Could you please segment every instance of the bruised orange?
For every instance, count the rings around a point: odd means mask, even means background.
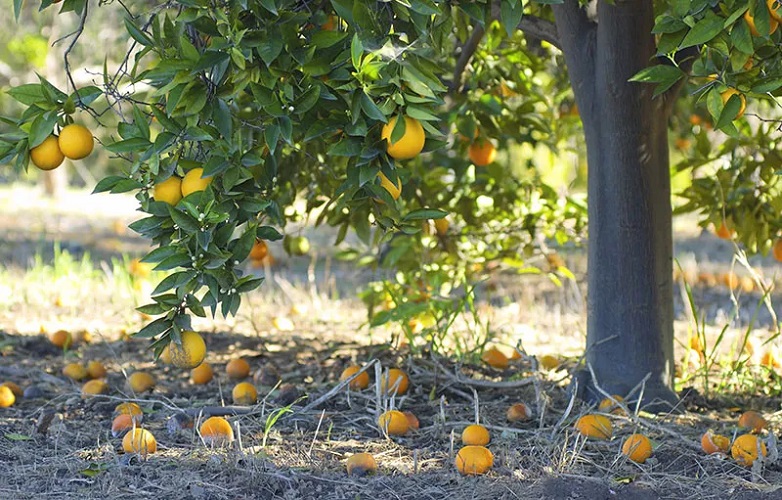
[[[701,447],[706,454],[713,454],[718,453],[727,454],[730,448],[730,439],[725,436],[713,433],[709,430],[702,435],[701,442]]]
[[[356,390],[361,390],[365,389],[369,386],[370,380],[369,374],[365,371],[361,373],[349,383],[349,388]],[[355,365],[351,365],[344,369],[340,377],[340,381],[346,380],[360,371],[362,367]]]
[[[348,458],[346,465],[348,475],[353,476],[360,477],[374,473],[377,471],[377,464],[373,456],[368,453],[357,453]]]
[[[652,454],[652,448],[651,441],[645,435],[636,433],[631,435],[626,438],[622,446],[622,454],[626,456],[631,460],[637,463],[644,463]]]
[[[395,410],[390,410],[381,414],[378,418],[378,426],[384,434],[391,436],[401,436],[407,433],[409,429],[409,423],[407,417],[402,412]]]
[[[229,377],[233,379],[238,380],[243,379],[249,376],[251,370],[249,363],[245,359],[241,358],[237,358],[230,361],[226,366],[226,372]]]

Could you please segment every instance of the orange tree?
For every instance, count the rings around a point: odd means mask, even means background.
[[[315,213],[317,222],[338,227],[338,243],[351,229],[367,244],[388,243],[381,262],[402,269],[399,286],[417,289],[427,301],[430,287],[437,293],[476,281],[490,262],[519,269],[544,241],[564,242],[582,233],[583,205],[547,186],[512,154],[514,143],[546,144],[555,151],[581,130],[577,117],[580,112],[588,159],[589,273],[587,360],[598,380],[583,372],[581,388],[592,389],[596,381],[610,393],[623,394],[644,380],[644,398],[673,403],[673,306],[669,132],[694,142],[677,168],[693,170],[696,179],[685,193],[687,210],[703,210],[702,223],[727,221],[751,250],[767,251],[780,226],[776,168],[774,94],[782,86],[775,1],[740,0],[488,1],[393,0],[376,2],[285,0],[177,0],[161,4],[129,3],[124,26],[133,41],[126,58],[116,69],[104,65],[103,85],[62,92],[44,80],[10,89],[9,94],[28,108],[20,117],[4,120],[0,159],[24,169],[33,149],[74,119],[81,120],[101,102],[122,119],[105,147],[125,163],[121,174],[102,179],[95,191],[134,192],[146,217],[131,226],[158,246],[144,258],[173,273],[160,282],[143,312],[159,316],[136,335],[152,339],[157,353],[189,327],[189,314],[236,314],[243,293],[260,286],[261,279],[243,272],[242,264],[256,239],[280,239],[287,222]],[[65,0],[56,8],[81,16],[81,27],[89,22],[88,0]],[[423,222],[448,215],[450,225],[422,226]],[[291,209],[296,199],[305,200],[305,215]],[[423,154],[417,154],[422,131],[426,137]],[[81,28],[70,39],[77,44]]]

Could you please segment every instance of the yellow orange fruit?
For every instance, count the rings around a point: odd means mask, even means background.
[[[728,437],[721,435],[712,433],[711,431],[707,431],[702,435],[701,442],[701,447],[706,454],[711,454],[720,453],[727,454],[730,448],[730,440]]]
[[[213,177],[202,178],[204,169],[199,167],[192,169],[186,173],[182,181],[181,188],[182,196],[185,197],[192,193],[205,190],[208,185],[212,182]]]
[[[482,446],[472,445],[468,445],[459,450],[455,459],[455,464],[458,471],[464,475],[481,475],[486,473],[493,465],[494,457],[490,450]]]
[[[716,229],[715,233],[719,238],[724,239],[731,239],[735,232],[733,228],[728,225],[725,221],[722,221],[720,225]]]
[[[365,370],[348,384],[350,388],[356,390],[361,390],[365,389],[369,386],[370,380],[369,374]],[[355,364],[344,369],[340,376],[340,381],[346,380],[354,375],[363,368]]]
[[[70,348],[72,344],[73,340],[71,333],[65,330],[57,330],[49,335],[49,339],[52,344],[59,348],[66,350]]]
[[[256,240],[254,243],[249,255],[250,261],[260,261],[264,259],[268,254],[268,246],[266,242],[262,240]]]
[[[202,438],[207,445],[216,446],[222,446],[231,443],[234,439],[234,433],[230,424],[225,418],[214,416],[205,420],[200,426],[199,431]]]
[[[750,434],[744,434],[736,438],[731,447],[731,455],[736,462],[744,466],[751,466],[759,456],[767,457],[767,450],[765,444],[756,435]]]
[[[86,369],[89,377],[92,379],[104,378],[107,374],[107,370],[103,364],[103,363],[97,360],[93,360],[88,363]]]
[[[404,160],[411,159],[417,156],[423,149],[425,141],[425,132],[420,122],[413,118],[405,116],[404,118],[405,130],[403,135],[398,141],[391,143],[391,136],[397,122],[398,116],[394,116],[382,127],[381,134],[381,138],[387,141],[387,153],[393,158],[399,160]]]
[[[164,202],[172,206],[176,206],[182,198],[182,179],[176,176],[172,176],[167,179],[154,185],[153,190],[153,197],[155,201]]]
[[[556,356],[548,354],[538,357],[538,362],[540,367],[546,370],[554,370],[558,368],[561,363],[560,359]]]
[[[779,23],[782,22],[782,3],[778,0],[767,0],[767,7],[769,11],[771,18]]]
[[[778,238],[775,242],[772,249],[773,258],[779,262],[782,262],[782,238]]]
[[[90,380],[83,384],[81,391],[82,398],[88,398],[92,396],[104,394],[108,393],[108,384],[104,380],[100,379],[93,379],[95,380]]]
[[[739,418],[738,423],[739,427],[746,429],[754,433],[760,433],[767,425],[767,420],[757,411],[750,410],[743,413]]]
[[[623,396],[615,395],[610,396],[612,397],[607,397],[602,400],[601,401],[598,406],[598,411],[616,414],[620,415],[625,413],[624,409],[620,405],[624,400]]]
[[[0,408],[6,408],[11,406],[16,402],[16,397],[10,387],[4,385],[0,387]]]
[[[158,358],[158,362],[164,364],[171,364],[171,360],[170,349],[171,343],[169,342],[163,349],[160,354]]]
[[[468,149],[468,155],[473,164],[479,167],[483,167],[495,162],[497,151],[491,140],[480,137],[472,142]]]
[[[777,369],[782,367],[778,356],[773,349],[768,349],[762,354],[760,361],[760,365],[766,367],[770,369]]]
[[[397,184],[392,183],[388,177],[384,174],[379,171],[377,176],[380,180],[380,184],[391,196],[394,200],[398,200],[401,194],[402,188],[401,179],[397,178]]]
[[[139,418],[143,415],[143,411],[139,405],[135,403],[131,402],[125,402],[117,405],[113,411],[117,414],[127,414],[133,417]]]
[[[196,385],[204,385],[210,382],[213,378],[213,370],[210,364],[205,362],[203,362],[191,371],[191,382]]]
[[[17,384],[13,382],[9,381],[2,383],[2,386],[6,387],[11,390],[11,391],[16,398],[20,398],[23,397],[24,392],[21,387]]]
[[[395,410],[390,410],[381,414],[378,418],[378,426],[384,433],[390,436],[401,436],[406,434],[409,429],[409,425],[407,417],[402,412]]]
[[[242,405],[254,405],[257,401],[257,391],[253,384],[246,382],[240,382],[233,388],[232,397],[235,404]]]
[[[139,371],[131,374],[127,380],[128,385],[133,392],[137,393],[141,393],[152,390],[155,386],[156,382],[154,377],[150,373]]]
[[[754,19],[749,10],[747,10],[744,15],[744,19],[748,26],[750,31],[753,36],[759,36],[761,35],[757,28],[755,24]],[[769,34],[773,34],[777,29],[779,25],[779,20],[772,16],[769,20],[770,24]],[[773,10],[769,8],[770,12]],[[777,12],[774,10],[775,14]]]
[[[403,413],[407,419],[408,423],[408,430],[417,430],[420,428],[420,424],[419,420],[412,412],[408,411],[404,411]]]
[[[58,139],[55,135],[50,135],[39,145],[31,149],[30,154],[30,158],[34,165],[40,169],[46,171],[52,170],[61,165],[64,160],[65,156],[60,149],[58,143]]]
[[[505,369],[508,367],[509,361],[508,357],[501,351],[497,347],[493,347],[488,349],[482,354],[481,358],[483,362],[496,369]]]
[[[373,456],[368,453],[357,453],[348,458],[346,465],[348,475],[351,476],[361,477],[367,475],[375,473],[377,470],[377,464]]]
[[[605,440],[610,438],[613,433],[613,427],[611,422],[606,416],[593,414],[588,414],[580,417],[577,421],[575,427],[577,431],[586,437]]]
[[[66,158],[77,160],[85,158],[93,151],[94,145],[94,139],[92,133],[84,126],[77,124],[69,124],[61,129],[58,141],[59,148]]]
[[[383,375],[381,379],[381,387],[383,391],[389,394],[404,395],[407,391],[409,387],[409,379],[406,373],[400,369],[394,368],[390,368],[387,374]]]
[[[126,453],[132,453],[144,456],[156,452],[157,448],[157,443],[155,437],[150,431],[136,427],[126,434],[123,439],[123,448]]]
[[[179,368],[190,369],[195,368],[203,362],[206,354],[206,345],[204,340],[200,334],[194,331],[181,331],[181,346],[174,341],[170,341],[169,353],[171,360],[171,364]]]
[[[532,418],[532,410],[524,403],[517,403],[508,407],[506,414],[506,419],[510,422],[517,422],[524,421],[528,420]]]
[[[75,381],[80,381],[85,379],[89,376],[87,370],[81,363],[73,362],[65,365],[62,370],[62,374],[67,377]]]
[[[463,431],[461,437],[463,445],[473,445],[484,446],[489,443],[491,439],[489,431],[484,426],[477,424],[473,424],[466,427]]]
[[[730,98],[734,95],[738,95],[741,102],[739,110],[734,119],[737,119],[742,117],[746,108],[746,98],[741,92],[734,88],[730,88],[720,94],[724,105],[726,104]]]
[[[140,423],[140,419],[138,420],[132,416],[128,414],[119,414],[113,419],[112,424],[111,430],[112,436],[116,438],[121,436],[135,427]]]
[[[444,236],[447,232],[450,226],[450,224],[448,220],[444,218],[439,219],[434,219],[434,224],[437,235]]]
[[[230,361],[226,366],[226,372],[228,376],[232,379],[239,380],[245,378],[249,375],[251,370],[249,363],[245,359],[241,358],[237,358]]]
[[[645,435],[636,433],[637,434],[632,434],[626,438],[622,446],[622,454],[637,463],[644,463],[652,454],[652,448],[651,441]]]

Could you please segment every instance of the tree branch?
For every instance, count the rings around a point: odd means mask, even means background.
[[[679,68],[688,76],[697,57],[700,51],[700,46],[692,46],[684,49],[676,53],[675,58]],[[687,82],[687,77],[681,79],[662,95],[665,101],[664,106],[666,117],[669,117],[672,112],[673,108],[681,90]]]
[[[594,73],[596,57],[596,40],[597,24],[590,19],[586,10],[580,6],[577,0],[567,0],[562,4],[552,5],[559,40],[567,65],[572,87],[582,110],[586,111],[585,105],[590,102],[595,88]]]
[[[556,25],[552,22],[533,16],[523,16],[518,26],[519,30],[530,36],[547,42],[558,49],[562,49]]]
[[[470,36],[461,49],[461,53],[456,63],[454,70],[454,74],[449,93],[454,94],[461,91],[463,84],[464,72],[478,47],[485,33],[484,27],[480,25],[476,25],[473,30]]]

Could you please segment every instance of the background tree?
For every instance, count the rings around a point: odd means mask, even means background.
[[[554,242],[578,238],[584,225],[582,201],[558,192],[525,167],[539,158],[517,154],[521,143],[560,152],[578,128],[575,109],[581,110],[589,162],[589,309],[587,360],[600,386],[611,393],[624,393],[644,380],[645,400],[673,403],[671,190],[668,149],[669,131],[697,139],[697,147],[676,167],[708,172],[685,190],[686,210],[704,210],[703,225],[726,223],[751,250],[767,251],[781,224],[775,218],[780,202],[773,169],[765,159],[776,156],[772,122],[746,119],[747,96],[753,99],[751,110],[769,111],[756,101],[771,101],[780,84],[776,2],[731,0],[579,2],[466,2],[456,5],[428,0],[378,2],[253,0],[220,4],[196,1],[160,5],[130,4],[124,24],[133,41],[125,60],[111,69],[106,64],[101,84],[63,92],[44,80],[8,91],[27,108],[20,118],[7,121],[0,157],[24,169],[31,150],[71,121],[77,108],[104,122],[103,103],[121,120],[107,149],[125,162],[121,173],[102,180],[95,191],[134,192],[146,217],[131,226],[159,246],[144,259],[172,273],[160,283],[142,312],[160,316],[137,334],[152,339],[157,352],[189,326],[189,314],[236,314],[243,294],[262,283],[241,267],[257,239],[280,239],[287,223],[310,217],[338,228],[338,244],[351,228],[369,248],[398,234],[380,263],[398,267],[397,289],[417,292],[375,322],[401,318],[453,300],[492,266],[523,271]],[[87,0],[64,0],[61,9],[89,22]],[[683,89],[699,101],[695,108],[677,105],[676,95]],[[425,154],[418,156],[414,144],[419,122],[426,134]],[[566,272],[555,259],[547,259],[553,277]],[[441,222],[434,230],[425,222],[448,214],[449,227]],[[387,152],[387,145],[402,141],[406,153]],[[443,306],[433,310],[435,323],[446,320]],[[574,104],[562,58],[567,64],[578,107]],[[710,146],[727,138],[724,148]]]

